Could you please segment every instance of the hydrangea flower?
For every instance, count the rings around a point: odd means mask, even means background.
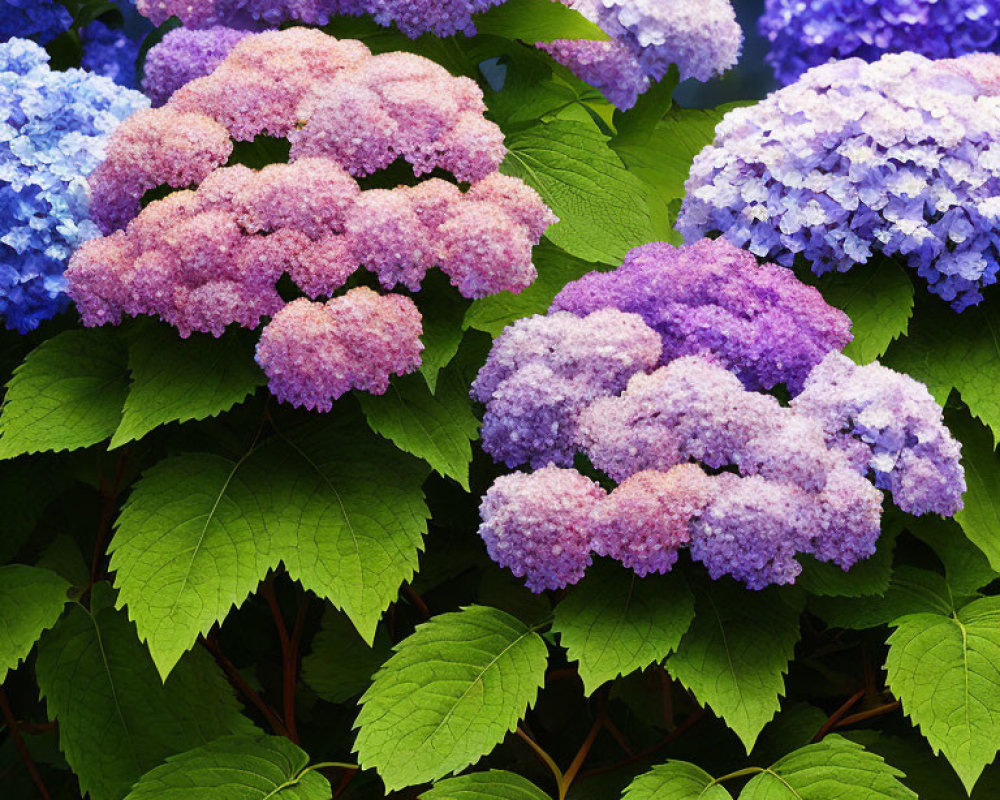
[[[891,489],[899,507],[912,513],[955,514],[965,485],[958,445],[942,423],[942,412],[921,384],[876,364],[858,367],[837,351],[849,338],[845,319],[788,271],[735,253],[729,244],[705,242],[682,249],[659,243],[634,249],[616,272],[587,275],[556,298],[548,314],[518,321],[500,335],[472,388],[473,397],[486,405],[482,439],[487,452],[511,466],[529,463],[540,472],[502,477],[483,503],[483,535],[494,559],[524,576],[535,591],[576,581],[594,552],[617,560],[641,574],[669,572],[685,547],[714,579],[728,574],[752,589],[796,581],[801,553],[846,569],[876,552],[884,489]],[[550,564],[545,558],[554,523],[539,498],[543,485],[552,504],[558,503],[556,483],[583,488],[590,480],[569,467],[580,454],[617,486],[606,496],[583,500],[575,487],[565,501],[573,507],[572,559]],[[781,381],[761,378],[790,370],[798,377],[782,379],[799,393],[789,406],[761,390]],[[780,318],[777,328],[801,326],[804,335],[773,336],[761,319]],[[771,339],[779,341],[783,354],[761,357]]]
[[[876,363],[860,366],[839,353],[831,353],[811,374],[802,393],[792,401],[792,408],[821,422],[830,442],[844,449],[862,473],[872,473],[877,487],[892,491],[894,503],[910,514],[936,513],[951,517],[962,508],[962,498],[966,485],[959,459],[961,447],[943,424],[942,410],[922,383]]]
[[[897,258],[926,280],[931,290],[960,310],[981,300],[981,288],[996,281],[1000,227],[1000,56],[982,54],[935,62],[913,53],[889,55],[870,65],[855,58],[811,69],[797,82],[774,93],[757,106],[730,111],[717,128],[715,142],[695,157],[677,227],[689,241],[714,231],[758,256],[790,267],[799,255],[819,274],[833,269],[844,271],[880,256]]]
[[[109,26],[100,20],[95,20],[79,30],[83,48],[82,69],[113,79],[115,83],[128,88],[138,88],[136,65],[140,47],[140,41],[130,37],[124,29]]]
[[[605,307],[638,314],[663,338],[662,364],[685,355],[706,354],[738,375],[746,387],[757,391],[785,383],[792,392],[798,392],[810,371],[828,352],[841,350],[851,339],[849,317],[826,303],[817,290],[802,283],[790,271],[772,264],[758,264],[753,255],[722,240],[705,240],[678,249],[667,243],[654,243],[631,250],[620,267],[612,272],[593,272],[567,285],[554,299],[552,311],[568,311],[581,316]]]
[[[733,67],[739,59],[743,37],[730,0],[706,0],[697,4],[686,0],[560,0],[597,24],[611,37],[611,41],[560,40],[540,45],[584,81],[600,89],[612,103],[622,109],[630,108],[652,83],[663,78],[672,64],[678,65],[681,79],[694,78],[702,82]]]
[[[118,324],[126,316],[155,315],[174,326],[183,337],[202,331],[219,337],[232,323],[254,329],[269,318],[256,354],[274,393],[287,402],[323,411],[350,388],[383,394],[390,378],[420,367],[422,321],[410,298],[356,289],[337,297],[357,269],[368,269],[385,290],[418,291],[429,268],[439,267],[464,297],[476,298],[502,291],[520,292],[537,277],[531,250],[555,218],[531,187],[496,171],[506,152],[500,129],[485,119],[482,94],[472,80],[451,77],[444,68],[416,55],[395,53],[373,56],[360,41],[339,41],[316,30],[297,28],[245,36],[212,73],[183,85],[162,107],[141,112],[118,129],[91,180],[96,221],[106,235],[79,248],[68,271],[69,289],[85,325]],[[415,177],[439,168],[474,184],[466,190],[439,177],[392,189],[361,190],[356,178],[390,165],[400,156],[410,162]],[[239,164],[227,166],[236,140],[250,140],[263,133],[290,139],[290,161],[255,169]],[[307,297],[286,305],[276,287],[285,274]],[[165,186],[179,189],[142,207],[144,193]]]
[[[53,0],[5,0],[0,9],[0,43],[16,37],[34,40],[44,45],[67,30],[72,23],[72,18],[67,8]]]
[[[142,95],[116,86],[111,80],[79,70],[51,71],[48,56],[40,46],[20,38],[0,44],[0,183],[0,313],[7,327],[25,333],[67,307],[63,275],[70,253],[82,243],[100,234],[88,215],[87,177],[102,159],[110,134],[123,120],[149,103]]]
[[[177,89],[195,79],[209,74],[227,57],[229,53],[250,32],[219,26],[203,30],[180,27],[169,31],[162,40],[150,48],[146,56],[142,86],[143,90],[151,99],[154,106],[162,106]]]
[[[1000,31],[1000,2],[995,0],[825,0],[766,0],[764,13],[759,22],[760,32],[772,43],[767,59],[781,84],[791,83],[809,68],[832,61],[855,57],[873,62],[887,52],[915,52],[933,59],[946,58],[995,49]]]
[[[324,26],[336,15],[358,16],[370,13],[379,24],[386,26],[394,24],[407,36],[416,38],[425,33],[448,36],[461,32],[471,35],[475,33],[472,15],[500,4],[506,0],[137,0],[137,9],[158,25],[175,15],[189,28],[208,28],[220,25],[248,29],[274,28],[288,21],[296,21],[309,25]]]

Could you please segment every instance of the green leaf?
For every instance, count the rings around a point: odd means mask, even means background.
[[[676,65],[672,65],[667,75],[640,96],[634,106],[627,111],[615,110],[613,118],[616,134],[610,145],[621,153],[627,148],[638,148],[647,145],[654,135],[658,126],[663,122],[673,107],[673,94],[679,82],[679,74]]]
[[[302,679],[319,697],[332,703],[341,703],[359,695],[369,686],[372,677],[380,665],[389,657],[390,647],[387,638],[378,634],[372,647],[364,642],[345,615],[328,607],[323,616],[320,629],[313,640],[311,653],[302,661]]]
[[[473,764],[513,730],[543,685],[548,649],[538,634],[510,615],[481,605],[434,617],[397,646],[395,653],[376,675],[373,683],[362,699],[362,708],[355,725],[359,729],[355,747],[363,768],[376,768],[389,790],[434,780]]]
[[[223,412],[244,400],[266,381],[254,361],[252,349],[243,337],[232,331],[217,339],[207,334],[196,334],[187,340],[179,338],[175,330],[164,325],[147,326],[131,345],[129,352],[129,366],[132,381],[124,406],[123,418],[111,441],[112,448],[143,437],[157,427],[175,421],[200,420]]]
[[[894,260],[883,258],[872,264],[859,266],[845,273],[831,272],[819,278],[805,281],[817,286],[828,303],[844,311],[851,318],[853,339],[844,349],[844,353],[860,364],[868,364],[884,355],[893,341],[906,333],[913,312],[914,288],[906,271]]]
[[[787,593],[772,589],[752,593],[733,581],[710,583],[696,594],[696,616],[690,630],[685,634],[677,651],[667,662],[667,671],[693,693],[700,703],[709,705],[739,737],[749,752],[761,730],[778,710],[780,697],[784,690],[784,676],[799,637],[799,605],[790,603]]]
[[[4,509],[0,517],[0,564],[11,560],[32,534],[46,509],[74,480],[71,463],[52,454],[24,457],[0,463],[0,508]]]
[[[973,596],[982,588],[1000,578],[1000,574],[992,568],[984,552],[969,540],[959,524],[952,519],[944,519],[932,514],[908,520],[907,526],[911,533],[932,548],[944,567],[947,584],[956,595]]]
[[[753,778],[744,788],[740,795],[740,800],[917,800],[917,795],[901,783],[902,773],[886,763],[880,756],[869,752],[859,745],[835,735],[829,735],[820,742],[806,746],[786,756]]]
[[[918,305],[908,335],[892,346],[885,361],[892,368],[906,372],[923,382],[943,406],[953,388],[957,389],[973,414],[981,419],[992,430],[995,442],[1000,432],[1000,394],[995,390],[1000,381],[1000,318],[984,304],[970,308],[958,314],[938,298],[932,298]]]
[[[995,570],[1000,570],[1000,463],[1000,457],[994,448],[993,438],[988,429],[966,413],[953,412],[949,409],[946,415],[946,421],[952,432],[962,443],[962,461],[965,471],[967,490],[963,498],[964,506],[955,516],[969,540],[982,550]]]
[[[803,569],[795,584],[812,595],[825,596],[855,597],[885,594],[889,586],[895,542],[903,523],[902,515],[884,514],[882,523],[883,529],[874,555],[856,564],[846,571],[831,562],[822,562],[807,556],[800,557]]]
[[[44,631],[55,624],[61,615],[67,599],[68,582],[50,570],[21,565],[0,566],[0,685],[6,680],[8,671],[15,669],[27,656]]]
[[[44,342],[31,352],[9,382],[0,420],[0,458],[10,458],[27,453],[78,449],[98,443],[112,435],[119,424],[127,389],[126,351],[115,331],[106,329],[66,331]]]
[[[274,736],[230,736],[220,738],[205,745],[170,757],[166,762],[144,775],[124,800],[265,800],[331,800],[332,790],[329,781],[316,771],[308,769],[309,756],[287,738]]]
[[[889,651],[886,664],[888,686],[902,702],[904,711],[919,728],[933,749],[944,754],[970,793],[985,766],[992,762],[1000,747],[1000,649],[1000,596],[977,599],[957,611],[906,615],[895,622],[896,629],[889,639]]]
[[[440,475],[454,479],[468,492],[469,488],[469,466],[472,460],[471,442],[479,436],[479,421],[473,413],[467,385],[459,380],[457,375],[445,372],[435,394],[431,394],[422,376],[410,375],[392,381],[387,392],[381,397],[362,392],[357,395],[372,430],[391,441],[402,450],[423,459]]]
[[[519,775],[503,770],[489,770],[445,779],[437,783],[429,790],[420,795],[420,800],[550,800],[549,796],[528,780]]]
[[[427,276],[416,299],[423,318],[423,332],[421,338],[424,347],[420,372],[424,377],[431,392],[435,392],[439,373],[450,363],[459,350],[465,329],[463,320],[468,304],[450,284],[444,274],[434,270]]]
[[[572,255],[588,260],[618,265],[628,250],[652,240],[653,236],[648,211],[634,200],[645,192],[642,182],[628,171],[595,123],[558,120],[511,133],[507,137],[508,157],[502,166],[503,172],[520,178],[537,190],[546,203],[561,220],[547,231],[548,239]]]
[[[534,259],[539,275],[532,285],[517,295],[505,292],[474,301],[466,313],[463,326],[486,332],[496,337],[509,325],[519,319],[536,314],[546,313],[554,298],[569,282],[574,281],[593,271],[607,268],[572,256],[544,239],[534,251]]]
[[[36,672],[41,695],[45,698],[50,719],[58,719],[61,750],[91,800],[119,800],[138,778],[168,757],[231,733],[252,734],[254,726],[242,715],[227,683],[205,651],[194,652],[180,663],[166,684],[162,683],[151,660],[124,614],[105,607],[91,614],[80,605],[72,607],[39,644]]]
[[[622,800],[732,800],[731,794],[722,786],[715,783],[711,775],[693,764],[681,761],[669,761],[664,764],[656,766],[635,778],[625,791]]]
[[[606,681],[662,661],[675,649],[694,618],[694,598],[682,576],[676,573],[639,578],[635,573],[612,562],[602,561],[593,566],[582,581],[556,606],[553,630],[559,634],[561,644],[568,650],[568,658],[579,662],[579,671],[586,693],[590,694]]]
[[[560,39],[608,40],[608,36],[602,29],[576,11],[554,0],[507,0],[503,5],[496,6],[483,13],[474,16],[474,23],[478,34],[494,35],[512,39],[520,39],[528,43],[547,42]]]
[[[345,611],[366,640],[371,642],[380,614],[397,595],[400,584],[413,576],[428,515],[421,488],[427,469],[389,444],[357,430],[357,423],[342,426],[327,423],[308,426],[290,437],[275,437],[237,462],[214,455],[196,454],[168,458],[147,472],[133,491],[117,523],[117,532],[110,546],[120,605],[126,605],[161,674],[167,675],[180,656],[235,605],[240,605],[266,573],[283,561],[292,577]]]

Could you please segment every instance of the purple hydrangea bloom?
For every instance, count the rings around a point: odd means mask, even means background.
[[[759,22],[760,31],[772,44],[767,59],[781,84],[791,83],[809,68],[832,61],[854,57],[873,62],[885,53],[911,51],[934,59],[951,57],[996,49],[1000,28],[1000,0],[825,0],[766,0],[765,11]]]
[[[706,0],[697,4],[686,0],[560,0],[601,27],[612,39],[606,42],[562,40],[540,45],[584,81],[600,89],[611,102],[623,110],[631,107],[652,82],[662,79],[672,64],[676,64],[682,80],[689,78],[705,81],[735,65],[739,58],[743,37],[730,0]]]
[[[83,49],[82,68],[86,70],[112,79],[119,85],[129,88],[138,88],[136,65],[139,52],[140,42],[129,37],[124,29],[111,27],[99,20],[95,20],[79,31]]]
[[[790,267],[799,255],[819,274],[833,269],[845,271],[880,254],[900,259],[928,282],[930,290],[961,310],[982,300],[981,288],[997,281],[1000,234],[1000,56],[976,55],[936,63],[914,53],[887,55],[873,65],[854,59],[814,68],[795,83],[776,92],[756,106],[730,111],[717,128],[715,141],[695,158],[677,228],[690,241],[714,231],[758,256]]]
[[[89,218],[87,178],[102,159],[110,136],[123,120],[149,103],[144,96],[115,85],[111,80],[76,69],[63,72],[50,70],[46,52],[34,42],[13,38],[0,46],[0,177],[0,314],[8,328],[28,332],[69,305],[63,273],[71,253],[82,243],[99,235],[98,227]]]
[[[749,390],[769,389],[784,383],[793,393],[800,390],[811,369],[830,351],[840,351],[851,339],[849,317],[826,303],[817,290],[804,284],[788,270],[772,264],[759,265],[753,255],[722,240],[703,240],[680,249],[666,243],[654,243],[632,250],[618,269],[607,273],[593,272],[566,286],[553,301],[552,311],[568,311],[581,316],[606,307],[640,315],[663,339],[662,363],[666,364],[683,355],[708,356],[737,375]]]
[[[571,464],[576,447],[575,423],[580,411],[596,398],[621,391],[634,373],[653,368],[660,360],[660,338],[635,315],[607,309],[580,318],[566,312],[522,319],[507,329],[495,342],[488,360],[472,386],[472,397],[487,406],[482,429],[482,445],[488,454],[512,467],[527,463],[538,468],[550,463],[565,466]]]
[[[371,14],[381,26],[396,25],[407,37],[416,38],[425,33],[446,36],[461,32],[471,34],[475,33],[472,15],[500,4],[505,0],[137,0],[137,9],[158,25],[175,15],[189,28],[209,28],[221,25],[232,27],[258,30],[277,27],[289,21],[296,21],[309,25],[326,25],[333,16]]]
[[[195,79],[209,74],[223,61],[236,44],[248,35],[246,31],[218,26],[202,30],[180,27],[169,32],[147,52],[142,87],[155,106],[162,106],[178,88]]]
[[[482,521],[479,531],[493,560],[512,571],[515,576],[527,578],[526,585],[533,591],[556,589],[578,582],[591,562],[592,517],[605,494],[600,486],[574,470],[549,466],[530,474],[516,473],[499,477],[484,497],[480,510]]]
[[[811,374],[803,392],[791,402],[794,409],[817,420],[825,430],[829,441],[845,451],[862,474],[872,473],[877,487],[892,491],[895,504],[903,510],[914,515],[929,513],[952,516],[961,509],[966,483],[960,461],[960,446],[943,423],[942,410],[923,384],[876,363],[860,367],[843,355],[835,353],[828,356]]]
[[[72,17],[66,8],[53,0],[5,0],[0,7],[0,43],[15,37],[34,40],[44,45],[67,30],[72,23]]]

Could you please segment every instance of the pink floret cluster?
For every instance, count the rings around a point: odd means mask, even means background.
[[[487,452],[511,466],[528,463],[538,471],[502,477],[483,499],[481,532],[495,561],[525,577],[531,589],[558,588],[578,581],[594,553],[617,560],[640,575],[669,572],[684,549],[716,579],[728,574],[752,589],[794,582],[802,568],[797,557],[804,554],[846,569],[876,552],[885,488],[899,507],[911,513],[952,515],[960,509],[965,483],[958,444],[943,424],[941,409],[923,386],[878,364],[858,366],[832,348],[846,337],[832,337],[823,358],[814,336],[801,338],[802,354],[791,348],[775,365],[813,363],[787,406],[745,376],[758,355],[749,342],[741,360],[739,336],[754,338],[752,326],[723,326],[717,335],[699,335],[696,355],[676,351],[671,342],[691,332],[685,321],[703,307],[717,309],[719,275],[713,270],[687,271],[685,258],[659,258],[637,271],[626,258],[623,277],[632,293],[655,305],[663,292],[683,295],[682,313],[660,315],[640,306],[639,314],[614,308],[615,273],[582,279],[575,317],[558,299],[549,314],[517,322],[499,337],[471,392],[486,408],[482,437]],[[617,487],[608,493],[573,467],[581,456]],[[572,510],[553,510],[559,487],[575,487],[564,501]],[[559,533],[559,513],[572,520],[564,535]],[[816,314],[832,313],[816,295]]]
[[[143,113],[118,129],[91,183],[96,220],[106,235],[78,249],[67,273],[70,293],[86,325],[119,324],[126,316],[155,315],[177,328],[182,337],[202,331],[219,337],[232,323],[254,329],[270,317],[257,355],[276,395],[294,404],[323,410],[350,388],[384,393],[389,376],[419,368],[422,326],[419,312],[409,298],[354,292],[335,298],[360,267],[372,272],[382,288],[418,291],[428,270],[438,266],[464,297],[477,298],[502,291],[520,292],[536,279],[531,250],[555,217],[530,186],[496,171],[506,152],[500,129],[485,119],[481,92],[472,80],[451,77],[442,67],[412,54],[371,55],[360,42],[339,41],[318,31],[293,29],[246,36],[211,74],[186,84],[163,107]],[[236,140],[251,140],[261,135],[286,137],[291,143],[290,161],[256,169],[229,162]],[[403,158],[412,165],[415,177],[439,168],[472,185],[465,189],[440,177],[390,189],[362,190],[356,180]],[[276,288],[286,275],[306,297],[287,306]],[[177,190],[142,207],[145,193],[166,186]],[[371,336],[367,348],[344,336],[348,319],[352,336]]]

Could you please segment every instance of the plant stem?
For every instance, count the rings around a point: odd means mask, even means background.
[[[850,709],[860,701],[866,694],[867,690],[863,688],[850,697],[841,707],[837,709],[821,727],[810,741],[815,742],[819,742],[831,731]]]
[[[425,620],[430,618],[431,613],[428,607],[424,601],[414,589],[408,584],[404,585],[404,592],[409,600],[415,605],[423,619]]]
[[[90,587],[97,582],[104,549],[115,508],[115,501],[119,491],[125,468],[131,449],[125,446],[120,453],[117,461],[115,476],[110,486],[99,476],[100,494],[102,502],[101,513],[92,559],[90,578]]]
[[[0,686],[0,709],[10,731],[11,735],[25,765],[43,800],[51,800],[51,797],[37,768],[21,736],[18,723],[11,709],[4,689]]]
[[[528,744],[541,761],[549,768],[555,778],[558,788],[561,790],[563,779],[563,774],[556,763],[546,751],[519,725],[516,731],[517,735]]]
[[[558,800],[565,800],[568,791],[591,749],[593,744],[605,723],[603,711],[596,718],[579,750],[568,768],[559,783],[559,789]]]
[[[276,734],[290,738],[289,733],[284,724],[275,712],[246,681],[233,663],[223,654],[216,641],[209,637],[200,637],[199,641],[212,655],[216,661],[226,674],[230,682],[263,716]]]
[[[293,632],[290,636],[274,588],[275,577],[273,573],[261,584],[260,593],[268,603],[279,638],[282,655],[282,701],[284,724],[289,738],[298,745],[299,739],[296,727],[295,710],[299,642],[307,608],[305,598],[300,604]]]
[[[848,726],[893,712],[901,707],[901,703],[897,700],[866,711],[860,712],[844,718],[837,723],[835,727],[839,728]]]
[[[725,775],[714,779],[708,787],[717,785],[725,781],[742,777],[759,774],[766,771],[764,768],[756,767],[749,767]]]

